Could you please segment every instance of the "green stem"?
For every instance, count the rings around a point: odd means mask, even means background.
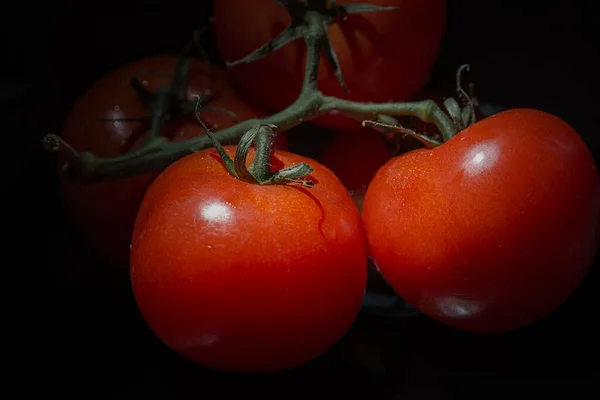
[[[187,101],[187,96],[188,78],[190,66],[190,59],[191,53],[195,46],[193,41],[187,44],[178,59],[174,75],[169,86],[169,97],[172,98],[172,108],[179,107]]]
[[[317,86],[318,82],[319,69],[321,56],[321,49],[322,43],[327,37],[327,33],[324,29],[319,15],[309,11],[306,18],[308,25],[305,41],[307,52],[307,58],[303,84],[300,97],[306,96],[313,92],[318,90]]]
[[[159,88],[155,97],[155,100],[151,106],[151,123],[147,138],[143,146],[142,147],[151,145],[155,138],[157,138],[161,136],[163,126],[166,118],[170,100],[169,90],[163,87]]]
[[[258,131],[255,140],[256,153],[251,165],[250,166],[250,172],[259,182],[268,180],[271,175],[270,166],[270,162],[272,155],[272,147],[277,134],[277,126],[273,125],[258,125],[257,128]]]
[[[425,122],[435,124],[439,129],[443,139],[447,141],[456,134],[456,128],[453,122],[441,109],[433,100],[426,100],[414,102],[392,103],[359,103],[333,97],[324,97],[320,112],[329,112],[333,110],[337,110],[346,114],[350,114],[356,119],[365,120],[372,119],[376,119],[379,114],[399,116],[410,116],[417,117]]]
[[[222,146],[208,129],[207,132],[225,165],[226,168],[231,175],[245,182],[249,183],[265,185],[272,184],[285,184],[291,182],[299,183],[307,187],[314,187],[314,182],[305,178],[314,171],[307,163],[301,163],[272,172],[270,171],[271,151],[272,143],[276,135],[275,127],[267,124],[259,124],[245,133],[241,138],[236,148],[236,153],[233,162]],[[257,151],[255,157],[251,164],[251,169],[247,168],[247,159],[251,146],[253,142],[257,145]]]
[[[234,162],[235,174],[240,180],[251,183],[258,183],[262,182],[247,169],[247,159],[250,148],[260,130],[261,125],[257,125],[256,127],[248,131],[241,139],[236,148],[236,152]]]
[[[62,153],[68,158],[78,159],[80,164],[89,159],[94,162],[79,168],[66,170],[73,179],[93,181],[104,181],[128,177],[144,173],[161,171],[175,161],[189,154],[214,146],[216,142],[227,144],[235,142],[245,133],[259,125],[274,125],[282,132],[306,121],[335,110],[358,121],[374,120],[393,125],[395,116],[412,116],[436,125],[445,142],[458,132],[455,125],[433,100],[414,102],[386,103],[361,103],[323,95],[317,88],[319,69],[323,43],[327,40],[327,24],[323,23],[323,16],[315,11],[308,11],[306,16],[307,26],[304,36],[307,50],[307,59],[302,90],[296,101],[282,111],[261,119],[246,120],[233,126],[208,135],[204,135],[184,141],[171,142],[153,132],[153,139],[148,141],[143,148],[117,157],[99,158],[86,153],[79,153],[75,156],[71,151]],[[295,176],[306,172],[307,168],[295,166],[288,171],[280,171],[271,177],[271,181],[293,180]],[[266,177],[263,161],[259,160],[251,169],[262,178]],[[261,146],[267,147],[265,142],[259,142]]]
[[[287,109],[263,119],[255,119],[247,120],[229,128],[213,133],[214,137],[222,143],[231,143],[258,124],[269,124],[276,125],[280,130],[284,131],[305,121],[334,110],[338,110],[359,120],[373,119],[381,114],[418,117],[425,121],[436,124],[442,135],[444,141],[453,136],[456,131],[451,121],[431,99],[418,102],[398,103],[360,103],[324,96],[319,91],[312,91],[301,97]],[[153,148],[141,149],[118,157],[108,158],[97,158],[93,168],[85,168],[86,174],[73,174],[74,179],[103,181],[132,176],[142,173],[153,172],[162,170],[178,159],[195,152],[211,147],[213,143],[208,136],[204,135],[184,141],[176,142],[161,141],[156,143]]]

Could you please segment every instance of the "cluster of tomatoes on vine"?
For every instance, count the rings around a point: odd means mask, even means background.
[[[334,112],[311,121],[337,132],[316,161],[294,153],[277,127],[259,124],[236,144],[220,145],[181,158],[161,172],[110,181],[84,184],[66,178],[61,180],[65,201],[90,244],[107,259],[129,265],[136,302],[145,320],[161,340],[182,355],[209,367],[240,371],[266,371],[298,366],[322,354],[347,332],[359,312],[367,283],[367,260],[370,256],[389,285],[404,299],[427,316],[454,327],[484,333],[519,329],[546,316],[564,302],[583,280],[597,251],[600,210],[600,185],[594,159],[576,131],[559,118],[537,109],[512,109],[460,127],[459,132],[441,143],[431,137],[430,145],[394,153],[382,134]],[[346,16],[329,25],[329,39],[348,92],[329,68],[321,68],[317,87],[325,94],[354,101],[384,102],[414,100],[425,84],[439,49],[445,27],[445,2],[441,0],[414,1],[372,0],[370,4],[383,7],[403,3],[399,9]],[[190,57],[184,85],[175,89],[175,111],[161,126],[160,134],[176,142],[220,130],[236,123],[282,111],[295,101],[303,86],[304,64],[303,41],[295,41],[257,60],[227,69]],[[96,82],[79,98],[67,118],[60,137],[73,148],[107,158],[127,153],[141,147],[149,135],[158,90],[174,85],[179,56],[167,55],[144,59],[121,67]],[[273,27],[290,25],[287,9],[273,1],[217,0],[214,4],[214,27],[218,47],[224,60],[237,60],[273,39]],[[201,107],[187,107],[200,96]],[[335,8],[359,2],[338,1]],[[415,132],[428,126],[418,123]]]

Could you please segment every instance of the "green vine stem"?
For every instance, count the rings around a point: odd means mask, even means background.
[[[355,102],[325,95],[317,89],[320,59],[324,52],[329,62],[338,62],[327,37],[327,25],[333,22],[331,13],[316,9],[309,10],[303,15],[304,23],[301,35],[306,45],[307,57],[303,86],[299,96],[295,102],[282,111],[262,119],[246,120],[226,129],[180,142],[171,142],[161,136],[155,137],[142,148],[117,157],[100,158],[90,153],[80,153],[63,143],[60,138],[52,134],[45,136],[44,141],[47,150],[61,152],[69,161],[66,172],[70,178],[85,181],[106,181],[125,178],[144,173],[161,171],[175,161],[194,152],[200,151],[215,145],[214,140],[224,144],[235,143],[247,132],[258,126],[276,126],[281,132],[317,117],[335,110],[357,121],[373,120],[388,125],[395,125],[395,116],[411,116],[436,125],[441,134],[443,141],[450,139],[459,131],[460,125],[440,108],[433,100],[410,102],[391,102],[383,103]],[[345,6],[344,12],[384,12],[373,6],[361,6],[355,10]]]
[[[234,159],[232,160],[220,143],[199,118],[199,122],[204,126],[207,135],[211,140],[229,173],[233,176],[245,182],[264,185],[294,182],[299,183],[306,187],[314,187],[314,181],[306,178],[315,170],[304,162],[272,172],[270,168],[272,153],[272,147],[277,134],[277,126],[268,124],[258,124],[243,135],[237,145]],[[254,142],[256,149],[256,153],[249,167],[247,167],[247,160],[250,148]],[[200,106],[200,99],[198,95],[198,106]]]

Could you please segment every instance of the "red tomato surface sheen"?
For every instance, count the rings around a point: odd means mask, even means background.
[[[377,131],[367,129],[337,133],[325,149],[320,158],[320,162],[333,171],[346,187],[352,196],[360,211],[365,193],[369,183],[378,170],[382,166],[392,157],[392,153],[385,141]]]
[[[130,86],[130,79],[137,74],[144,86],[154,92],[159,86],[169,84],[178,58],[169,55],[143,59],[121,67],[96,82],[77,100],[65,121],[61,135],[64,140],[78,150],[91,152],[101,157],[116,156],[139,147],[146,138],[149,125],[141,122],[105,121],[101,119],[134,118],[145,116],[149,113]],[[127,179],[105,183],[81,184],[65,179],[61,180],[62,192],[69,209],[77,224],[92,246],[107,259],[118,262],[127,262],[129,258],[129,247],[136,214],[147,187],[158,174],[147,174]],[[236,94],[228,84],[225,73],[213,67],[213,73],[211,89],[215,97],[209,106],[225,108],[235,113],[239,120],[254,118],[255,114]],[[177,141],[188,139],[205,133],[194,116],[190,116],[164,125],[163,134]],[[209,87],[208,68],[202,61],[192,60],[188,84],[190,99],[193,94],[201,94]],[[215,130],[233,125],[234,121],[226,114],[214,111],[206,111],[201,114],[202,120]],[[65,163],[61,159],[60,168]]]
[[[149,188],[137,217],[131,251],[131,276],[135,298],[143,316],[158,337],[178,353],[205,366],[232,371],[265,371],[283,369],[300,365],[320,355],[337,342],[351,326],[360,308],[366,285],[366,241],[360,216],[348,193],[341,183],[330,171],[314,161],[283,151],[275,151],[272,165],[278,169],[305,161],[315,168],[312,176],[317,183],[310,189],[297,185],[262,185],[246,183],[228,174],[215,149],[209,149],[178,160],[164,171]],[[232,157],[235,149],[229,145],[227,151]]]
[[[399,295],[429,316],[454,327],[484,333],[498,332],[517,329],[546,316],[567,299],[586,275],[598,246],[597,230],[600,213],[600,182],[594,162],[587,148],[576,132],[562,120],[545,112],[528,109],[515,109],[499,113],[477,122],[438,148],[416,150],[393,159],[380,169],[367,190],[363,210],[363,215],[371,253],[382,274]]]
[[[329,26],[329,39],[336,53],[349,93],[343,91],[329,65],[322,60],[318,85],[325,94],[356,101],[368,101],[379,102],[409,100],[426,82],[437,55],[445,29],[446,5],[445,0],[371,0],[366,3],[382,6],[397,6],[398,10],[354,14]],[[291,19],[284,7],[271,0],[214,0],[215,35],[218,48],[226,62],[240,59],[274,38],[290,24]],[[258,60],[230,68],[230,73],[238,88],[255,103],[272,112],[279,111],[292,103],[300,93],[305,66],[305,43],[301,40],[297,40]],[[316,123],[339,129],[353,129],[360,126],[356,121],[332,114],[315,119]],[[365,0],[340,0],[337,4],[363,3]]]

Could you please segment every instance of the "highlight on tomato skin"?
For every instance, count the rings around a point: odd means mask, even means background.
[[[589,150],[576,131],[556,116],[533,109],[513,109],[482,119],[437,148],[415,150],[394,158],[379,171],[368,187],[363,208],[363,217],[371,253],[385,279],[403,299],[430,317],[453,327],[480,333],[493,333],[515,330],[532,324],[550,314],[569,298],[586,276],[597,250],[597,233],[600,214],[600,178]]]
[[[159,86],[168,85],[171,81],[178,59],[178,55],[163,55],[141,59],[120,67],[94,82],[76,101],[64,123],[61,134],[62,139],[79,151],[89,151],[100,157],[116,156],[139,148],[147,137],[149,124],[142,121],[125,121],[122,119],[148,117],[150,113],[130,85],[131,78],[137,77],[142,85],[153,93]],[[136,214],[146,189],[157,174],[145,174],[126,179],[82,185],[67,178],[60,178],[61,194],[75,223],[92,248],[103,258],[119,264],[127,264],[129,259],[129,247]],[[240,121],[256,117],[256,112],[241,100],[229,84],[225,72],[212,65],[210,75],[208,65],[199,59],[191,58],[188,82],[189,100],[193,99],[192,95],[201,95],[210,87],[214,98],[208,105],[233,112]],[[162,134],[176,142],[205,134],[203,128],[192,114],[183,118],[164,124]],[[218,110],[204,110],[201,114],[203,121],[213,129],[218,130],[235,124],[235,120],[228,114]],[[279,144],[286,147],[285,136],[281,133]],[[65,160],[59,159],[58,170],[63,167]]]
[[[379,6],[397,6],[399,9],[348,15],[342,20],[331,25],[328,30],[329,40],[336,53],[348,92],[343,89],[325,61],[321,61],[318,86],[324,94],[354,101],[372,102],[403,101],[409,100],[426,82],[436,59],[446,27],[446,0],[339,0],[338,4],[366,3]],[[225,61],[231,62],[246,56],[263,45],[269,42],[291,23],[291,18],[283,7],[274,0],[214,0],[214,23],[217,48]],[[306,56],[305,45],[299,40],[283,47],[258,60],[230,68],[229,72],[236,89],[254,103],[271,112],[280,111],[295,101],[301,90]],[[316,118],[315,123],[337,130],[350,130],[360,128],[360,123],[333,112],[327,115]]]
[[[137,216],[131,251],[131,278],[136,302],[147,324],[165,344],[181,355],[202,365],[220,370],[250,372],[282,370],[303,364],[321,355],[345,335],[359,312],[366,285],[366,240],[360,216],[346,189],[332,172],[317,162],[285,151],[276,150],[270,162],[271,167],[281,168],[305,162],[315,169],[309,176],[317,183],[309,189],[295,183],[280,185],[263,185],[248,183],[234,177],[226,170],[215,149],[208,149],[180,159],[165,170],[149,187]],[[235,146],[224,146],[230,157],[235,153]],[[248,163],[255,153],[252,147]]]

